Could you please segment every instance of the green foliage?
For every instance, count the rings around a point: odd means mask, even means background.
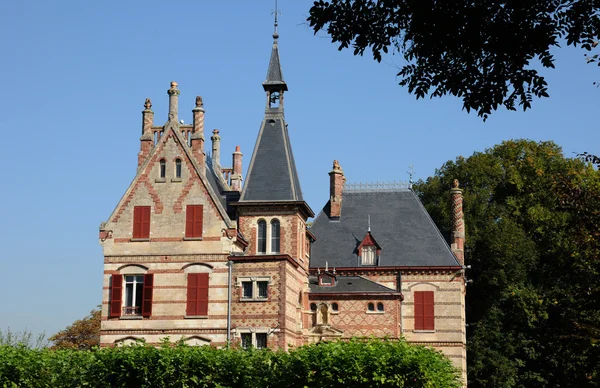
[[[95,309],[91,310],[89,315],[82,319],[76,321],[71,325],[55,334],[48,339],[53,342],[52,349],[71,349],[88,350],[99,345],[101,317],[101,309],[99,305]]]
[[[600,233],[600,173],[582,160],[565,158],[560,147],[551,142],[516,140],[506,142],[465,159],[461,157],[447,163],[425,182],[420,182],[414,186],[438,226],[448,235],[450,222],[448,190],[453,179],[458,179],[464,191],[464,206],[466,233],[466,264],[473,266],[466,274],[475,281],[467,289],[468,355],[469,387],[567,387],[600,386]]]
[[[275,352],[267,350],[216,349],[210,346],[192,347],[180,343],[176,345],[166,343],[158,348],[142,344],[113,348],[106,348],[95,351],[57,350],[32,350],[21,347],[0,346],[0,387],[125,387],[265,387],[351,387],[355,386],[390,387],[456,388],[461,386],[457,372],[450,361],[438,352],[424,347],[408,345],[405,341],[384,341],[375,339],[367,341],[333,342],[296,348],[289,352]]]
[[[314,2],[307,20],[316,33],[324,28],[333,42],[339,44],[339,51],[353,45],[355,55],[362,55],[367,48],[371,48],[374,59],[381,61],[382,53],[399,52],[407,63],[399,70],[400,83],[418,98],[426,96],[439,97],[449,94],[462,98],[465,111],[476,110],[484,119],[501,105],[510,110],[516,110],[515,106],[520,105],[523,110],[530,108],[533,97],[548,97],[546,79],[538,74],[536,67],[554,68],[554,58],[550,51],[563,45],[578,45],[589,52],[600,35],[599,2],[592,0],[541,0],[519,1],[492,0],[418,1],[390,0],[319,0]]]

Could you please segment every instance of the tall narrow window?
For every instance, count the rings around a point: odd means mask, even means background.
[[[134,209],[133,234],[133,238],[149,238],[150,228],[150,206],[135,206]]]
[[[186,316],[208,316],[208,309],[209,273],[189,273],[187,276],[187,295]]]
[[[141,310],[143,298],[143,275],[125,275],[125,297],[123,311],[123,315],[141,315]]]
[[[175,164],[175,177],[177,178],[181,178],[182,174],[182,164],[181,159],[176,159]]]
[[[160,178],[165,178],[166,174],[166,161],[163,159],[161,159],[160,162]]]
[[[258,228],[257,249],[257,253],[266,253],[266,243],[267,225],[265,220],[261,220],[259,221],[258,222]]]
[[[279,220],[275,219],[274,218],[271,222],[271,252],[274,253],[279,253],[280,249],[280,224]]]
[[[203,205],[186,205],[186,221],[185,238],[201,238],[203,230]]]
[[[256,348],[259,349],[263,349],[267,347],[267,333],[255,333],[256,343]]]
[[[434,317],[434,291],[414,291],[414,302],[415,330],[435,330]]]
[[[242,347],[245,349],[251,348],[252,346],[252,333],[241,333],[241,337]]]

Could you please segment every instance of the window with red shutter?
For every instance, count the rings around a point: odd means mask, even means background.
[[[151,206],[135,206],[134,209],[133,234],[133,238],[149,238],[150,230],[150,220]]]
[[[435,330],[434,317],[434,291],[414,291],[414,310],[415,330]]]
[[[152,313],[153,286],[153,274],[145,274],[144,277],[143,289],[142,304],[142,317],[150,317]]]
[[[122,293],[122,284],[123,280],[122,275],[118,274],[111,276],[110,299],[110,314],[109,312],[110,317],[121,317]]]
[[[208,301],[209,279],[209,273],[188,273],[187,288],[186,316],[208,316]]]
[[[186,205],[186,223],[185,238],[202,238],[203,220],[203,205]]]

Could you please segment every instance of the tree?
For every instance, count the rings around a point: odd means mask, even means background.
[[[17,347],[24,347],[28,349],[39,349],[43,348],[47,346],[47,342],[45,338],[45,333],[41,333],[36,336],[28,329],[24,329],[23,331],[15,332],[8,328],[5,330],[0,330],[0,346],[4,345],[8,346]]]
[[[90,311],[90,314],[84,318],[76,321],[71,325],[50,337],[49,340],[53,342],[51,349],[69,349],[88,350],[95,346],[99,346],[101,315],[101,309],[100,306]]]
[[[448,235],[450,222],[448,190],[453,179],[458,179],[464,191],[465,220],[467,240],[465,261],[473,267],[467,273],[474,281],[467,290],[467,332],[469,387],[565,387],[600,386],[600,232],[600,173],[589,164],[577,158],[564,158],[561,148],[551,142],[517,140],[506,142],[467,158],[460,157],[443,165],[434,176],[414,186],[441,231]]]
[[[589,51],[598,39],[600,32],[600,3],[596,0],[531,0],[527,1],[485,0],[426,1],[414,0],[321,0],[315,1],[309,12],[308,22],[316,33],[324,29],[341,50],[353,46],[355,55],[364,53],[367,48],[371,49],[375,60],[381,61],[383,53],[398,52],[408,63],[399,70],[400,83],[418,98],[426,96],[439,97],[449,94],[463,99],[463,109],[475,110],[484,118],[501,106],[514,111],[519,104],[524,111],[531,107],[533,97],[548,97],[545,78],[536,71],[537,62],[547,68],[554,68],[554,59],[550,50],[563,44],[577,46]]]

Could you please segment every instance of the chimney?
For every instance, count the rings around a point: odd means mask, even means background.
[[[141,143],[140,151],[138,155],[138,170],[145,161],[149,155],[152,149],[153,145],[153,134],[152,130],[154,113],[151,109],[152,103],[150,98],[146,98],[144,106],[145,108],[142,112],[142,135],[140,139]]]
[[[231,178],[231,186],[232,190],[237,191],[241,191],[242,173],[242,155],[239,145],[237,145],[235,151],[232,155],[232,160],[233,172]]]
[[[333,160],[333,169],[329,172],[330,180],[330,212],[329,217],[333,219],[337,219],[341,216],[342,196],[343,188],[345,181],[345,177],[342,169],[337,160]]]
[[[201,96],[196,96],[196,107],[192,110],[193,114],[193,129],[191,137],[191,146],[193,155],[200,166],[200,171],[203,175],[205,172],[205,164],[204,141],[204,117],[205,113]]]
[[[211,136],[212,144],[212,161],[213,169],[220,172],[221,169],[220,164],[220,141],[219,130],[217,129],[212,130],[213,136]]]
[[[459,187],[459,183],[457,179],[454,179],[452,189],[450,190],[452,203],[451,204],[452,227],[451,240],[451,249],[454,254],[461,265],[464,265],[464,251],[465,235],[462,191]]]
[[[172,86],[168,89],[169,101],[169,121],[177,122],[178,116],[178,97],[180,92],[177,88],[178,84],[173,80],[170,85]]]

